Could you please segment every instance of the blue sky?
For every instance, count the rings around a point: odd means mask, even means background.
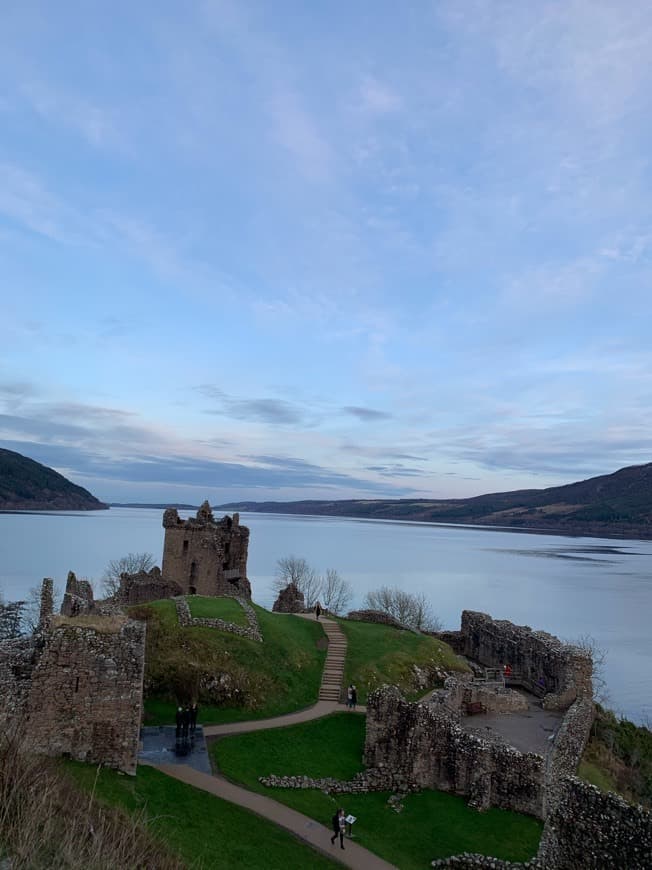
[[[104,499],[155,501],[429,496],[448,497],[567,482],[652,460],[652,63],[652,10],[645,0],[575,2],[331,2],[73,2],[25,2],[5,4],[0,39],[0,443],[56,468]]]

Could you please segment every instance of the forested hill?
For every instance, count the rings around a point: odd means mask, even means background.
[[[107,505],[101,502],[85,489],[73,483],[57,472],[31,459],[13,451],[0,448],[0,510],[89,510],[106,509]]]
[[[425,499],[269,502],[240,502],[219,506],[224,510],[384,519],[395,519],[427,522],[505,526],[520,529],[539,530],[585,535],[652,538],[652,462],[644,465],[626,467],[614,473],[562,486],[538,490],[524,490],[490,494],[464,499],[439,500]]]

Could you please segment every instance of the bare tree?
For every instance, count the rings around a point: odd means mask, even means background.
[[[333,569],[328,569],[322,579],[321,602],[325,608],[335,615],[340,614],[348,608],[353,595],[353,591],[350,583],[341,577],[337,570]]]
[[[10,640],[19,637],[22,633],[22,628],[23,612],[25,605],[25,601],[4,602],[4,599],[0,598],[0,640]]]
[[[424,593],[411,593],[396,587],[383,586],[366,594],[364,603],[367,608],[380,611],[392,616],[400,622],[413,629],[425,631],[437,631],[442,629],[442,623],[432,610],[431,605]]]
[[[111,560],[108,564],[104,572],[102,579],[102,584],[103,592],[107,598],[115,597],[119,590],[121,574],[125,573],[130,574],[134,574],[151,570],[155,564],[155,560],[153,554],[148,552],[141,552],[139,553],[130,553],[118,559]]]
[[[599,645],[595,638],[589,634],[583,634],[576,638],[567,640],[566,642],[582,650],[590,655],[593,663],[593,670],[592,675],[594,699],[603,707],[607,705],[609,701],[609,694],[606,676],[607,650]]]
[[[322,579],[304,558],[292,555],[277,559],[273,588],[277,592],[283,589],[290,583],[294,583],[304,595],[306,607],[313,608],[322,594]]]

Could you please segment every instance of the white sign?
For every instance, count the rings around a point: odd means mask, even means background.
[[[350,825],[356,822],[356,817],[350,814],[344,819]]]

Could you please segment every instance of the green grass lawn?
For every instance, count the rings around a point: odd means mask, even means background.
[[[147,725],[173,723],[177,698],[191,701],[190,695],[199,697],[200,709],[199,721],[205,724],[271,717],[306,707],[317,701],[326,650],[320,648],[325,637],[319,624],[290,615],[272,613],[254,605],[264,639],[262,643],[210,628],[179,626],[173,601],[166,600],[130,609],[133,615],[148,620],[145,678],[146,692],[145,708]],[[210,701],[198,694],[200,684],[213,674],[218,679]],[[224,699],[219,694],[225,684]]]
[[[369,693],[384,683],[397,685],[409,701],[420,697],[432,686],[420,687],[415,680],[414,665],[422,669],[437,666],[446,670],[463,670],[467,668],[448,645],[434,638],[397,629],[391,626],[348,620],[338,620],[347,638],[348,645],[345,672],[345,684],[354,683],[358,690],[358,701],[364,704]]]
[[[388,793],[330,796],[316,790],[268,789],[258,782],[258,776],[272,773],[349,778],[360,770],[364,740],[364,717],[358,714],[339,713],[329,717],[300,725],[220,739],[211,745],[210,752],[214,763],[226,776],[292,807],[327,825],[337,806],[341,805],[358,819],[354,827],[356,840],[403,870],[415,870],[426,867],[433,859],[463,852],[476,852],[507,860],[520,861],[533,857],[537,849],[542,827],[539,820],[496,808],[480,814],[468,807],[463,798],[436,791],[425,791],[405,798],[403,810],[399,815],[387,806]]]
[[[334,868],[336,864],[267,820],[207,793],[177,781],[152,768],[140,766],[136,777],[129,777],[102,768],[96,783],[96,767],[70,762],[65,767],[77,782],[89,791],[94,790],[97,798],[112,805],[119,805],[132,812],[145,810],[149,819],[148,829],[182,857],[193,870],[211,870],[215,868],[250,868],[254,870],[287,870],[291,868]]]
[[[192,617],[197,618],[217,618],[243,626],[248,624],[244,610],[241,606],[234,598],[224,597],[216,597],[198,596],[195,595],[186,597]]]

